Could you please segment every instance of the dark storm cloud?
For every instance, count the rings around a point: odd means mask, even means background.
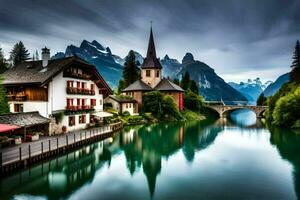
[[[158,45],[158,52],[162,57],[166,52],[180,60],[186,51],[192,51],[196,57],[209,63],[220,73],[246,72],[254,69],[281,67],[288,64],[295,39],[300,37],[300,0],[151,0],[147,1],[137,0],[102,0],[97,1],[85,0],[78,1],[56,0],[37,0],[33,1],[25,0],[0,0],[0,44],[6,50],[20,39],[27,41],[27,46],[31,49],[39,48],[46,43],[50,43],[55,50],[61,50],[71,42],[80,42],[83,38],[99,39],[110,45],[115,53],[124,55],[129,49],[135,49],[144,52],[149,21],[153,19]]]

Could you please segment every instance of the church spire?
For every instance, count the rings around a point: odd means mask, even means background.
[[[148,46],[147,55],[141,67],[142,68],[156,68],[161,69],[162,67],[159,61],[156,56],[156,51],[155,46],[153,33],[152,26],[152,21],[151,23],[150,34]]]
[[[156,57],[156,52],[154,40],[152,28],[152,21],[151,23],[150,34],[148,46],[147,55],[148,58],[152,58],[155,59]]]

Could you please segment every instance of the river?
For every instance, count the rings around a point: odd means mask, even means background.
[[[300,199],[300,135],[287,130],[272,128],[266,128],[255,116],[251,111],[241,110],[232,113],[230,119],[208,120],[201,122],[174,123],[146,125],[131,127],[127,127],[113,137],[90,145],[65,155],[38,165],[0,180],[0,199],[34,199],[71,199],[78,200],[101,199],[192,199]]]

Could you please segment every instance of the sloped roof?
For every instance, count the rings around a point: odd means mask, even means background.
[[[113,94],[111,89],[99,73],[95,66],[88,63],[80,58],[76,56],[71,56],[73,57],[68,57],[64,58],[49,60],[47,66],[45,67],[42,66],[42,60],[36,61],[30,61],[21,63],[9,69],[3,73],[4,81],[1,83],[5,86],[14,85],[35,84],[39,85],[43,85],[49,82],[51,78],[55,76],[68,67],[72,64],[78,64],[87,68],[97,77],[97,80],[101,80],[102,83],[107,90],[109,94]]]
[[[76,61],[79,62],[83,62],[83,61],[76,57],[70,57],[66,58],[52,60],[49,60],[48,66],[43,68],[41,60],[37,61],[30,61],[21,63],[9,69],[5,72],[3,74],[4,79],[3,82],[4,85],[13,84],[27,84],[31,83],[42,84],[62,70],[63,68],[67,66],[72,62]]]
[[[20,127],[28,127],[33,125],[44,124],[49,123],[50,120],[40,115],[39,112],[27,112],[25,113],[12,113],[8,114],[0,115],[0,124],[4,124],[13,125]]]
[[[136,100],[129,96],[121,95],[109,95],[110,98],[120,103],[136,103]]]
[[[122,92],[135,91],[149,91],[153,90],[152,88],[141,80],[138,80],[136,81],[123,90],[122,91]]]
[[[179,86],[167,79],[162,79],[157,85],[154,89],[160,91],[173,91],[184,92],[184,90]]]
[[[156,52],[154,40],[152,28],[151,26],[150,33],[150,34],[148,46],[147,55],[141,67],[143,69],[149,68],[153,68],[162,69],[162,66],[159,60],[156,56]]]

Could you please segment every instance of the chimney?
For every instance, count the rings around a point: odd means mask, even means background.
[[[47,67],[48,63],[48,62],[50,59],[50,49],[49,49],[45,46],[46,47],[42,49],[42,65],[43,67]]]

